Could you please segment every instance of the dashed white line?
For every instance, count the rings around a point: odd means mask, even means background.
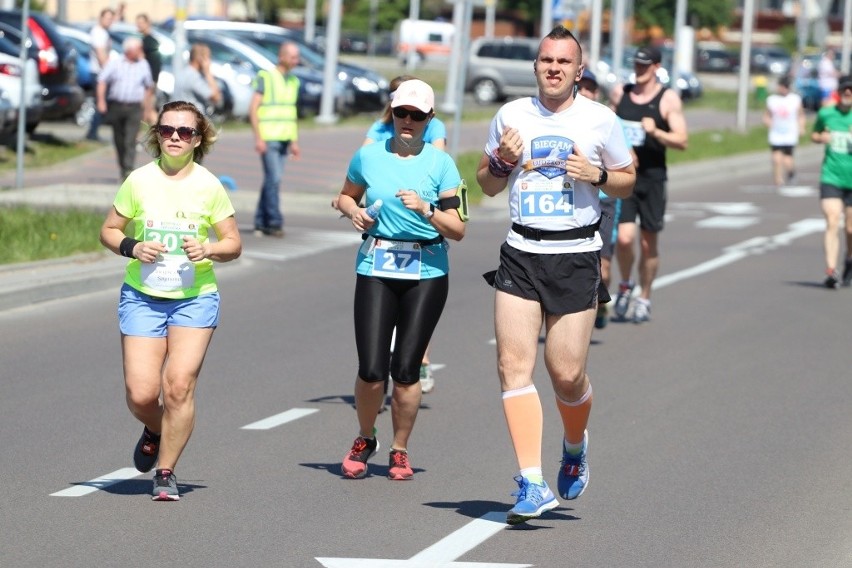
[[[267,430],[312,414],[318,412],[318,409],[304,408],[294,408],[281,413],[255,422],[242,427],[241,429],[250,430]]]
[[[123,468],[103,476],[51,494],[51,496],[64,497],[80,497],[100,490],[115,484],[144,475],[134,468]]]
[[[463,555],[508,526],[505,522],[505,512],[490,512],[474,520],[407,560],[399,559],[337,558],[316,558],[325,568],[528,568],[532,564],[516,564],[481,562],[455,562],[455,559]]]

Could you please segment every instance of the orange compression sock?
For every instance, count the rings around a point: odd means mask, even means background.
[[[541,468],[541,450],[543,426],[543,412],[539,396],[534,385],[502,392],[503,405],[508,427],[520,469],[536,467]]]
[[[582,445],[585,431],[587,427],[592,404],[593,394],[591,383],[582,397],[578,401],[570,402],[564,400],[556,395],[557,408],[561,416],[563,423],[565,440],[569,445],[576,446]]]

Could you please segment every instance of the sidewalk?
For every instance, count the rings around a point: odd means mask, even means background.
[[[61,259],[0,266],[0,312],[25,305],[119,287],[126,259],[105,251]],[[304,159],[287,162],[283,184],[282,202],[287,214],[328,217],[331,197],[339,190],[350,155],[360,144],[365,130],[361,127],[331,129],[305,129],[300,138]],[[117,170],[112,147],[105,147],[72,162],[25,173],[24,189],[0,190],[0,205],[27,204],[38,206],[74,206],[106,211],[117,190]],[[747,173],[764,172],[769,179],[770,163],[768,150],[729,158],[680,165],[669,168],[669,191],[674,192],[700,177],[718,176],[723,171],[728,179]],[[257,158],[253,153],[250,131],[239,131],[223,136],[205,165],[215,172],[230,171],[242,173],[240,180],[251,179],[252,174],[259,176]],[[258,191],[242,180],[230,195],[240,220],[252,219]],[[725,124],[724,120],[732,120],[728,114],[699,109],[687,118],[693,131]],[[459,149],[464,152],[480,148],[487,134],[487,123],[465,126]],[[797,159],[804,161],[823,154],[823,147],[807,145],[797,149]],[[486,199],[471,214],[475,223],[477,209],[505,209],[505,199]],[[289,236],[274,245],[286,254],[286,249],[304,246],[298,238]],[[13,171],[0,175],[0,187],[14,186],[15,175]],[[314,152],[316,157],[308,158],[308,152]]]

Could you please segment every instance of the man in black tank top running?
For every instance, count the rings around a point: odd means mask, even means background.
[[[610,97],[613,110],[623,121],[628,140],[638,156],[637,179],[632,197],[623,200],[620,216],[616,252],[621,278],[614,311],[618,320],[626,319],[634,289],[631,273],[635,257],[634,244],[637,235],[636,218],[640,218],[640,253],[638,268],[640,290],[632,311],[633,323],[649,322],[651,287],[659,266],[658,235],[663,228],[666,203],[666,148],[685,150],[688,142],[687,127],[680,98],[677,93],[658,83],[656,74],[661,65],[661,52],[654,46],[639,48],[634,58],[635,84],[615,87]]]

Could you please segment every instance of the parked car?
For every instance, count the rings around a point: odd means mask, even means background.
[[[245,90],[245,116],[248,116],[248,107],[253,95],[252,81],[261,69],[271,70],[277,65],[278,51],[270,52],[263,47],[248,41],[241,40],[225,35],[216,35],[194,32],[187,35],[193,40],[210,45],[213,64],[219,64],[222,76],[229,75]],[[319,114],[323,87],[323,78],[322,74],[308,67],[298,66],[291,71],[300,79],[300,89],[298,107],[299,117]],[[338,81],[335,91],[334,111],[343,115],[351,114],[353,107],[354,93],[344,81]]]
[[[95,73],[92,72],[91,65],[91,48],[89,33],[78,28],[66,25],[57,24],[57,28],[60,33],[74,48],[77,53],[77,80],[78,84],[87,94],[91,94],[94,90],[97,78]]]
[[[726,49],[720,48],[700,48],[696,50],[695,70],[699,72],[706,72],[721,73],[732,72],[739,68],[739,63],[738,59],[734,53]]]
[[[323,76],[325,65],[325,56],[317,51],[314,45],[307,43],[302,34],[278,26],[251,22],[235,22],[219,20],[187,20],[184,25],[188,37],[199,33],[225,35],[260,46],[277,55],[280,45],[285,41],[293,41],[300,46],[301,66],[311,69]],[[337,88],[343,92],[350,90],[354,95],[351,110],[357,112],[365,111],[372,112],[383,109],[387,103],[389,82],[381,75],[369,69],[338,60],[337,74],[338,80],[348,84]]]
[[[752,46],[750,58],[750,71],[754,73],[769,73],[773,75],[780,76],[789,75],[792,63],[792,55],[780,46]]]
[[[0,52],[0,87],[6,94],[12,105],[17,109],[21,109],[21,90],[23,81],[23,96],[25,112],[25,127],[27,133],[33,133],[42,119],[44,107],[42,96],[43,87],[39,81],[39,77],[35,61],[29,57],[26,62],[26,75],[23,71],[20,58],[21,57]]]
[[[539,40],[534,38],[489,38],[481,37],[472,41],[469,54],[465,84],[465,91],[473,93],[474,100],[480,104],[489,104],[505,100],[510,96],[531,96],[537,94],[537,81],[532,67],[537,55]]]
[[[203,42],[211,46],[211,71],[221,84],[226,86],[230,100],[230,116],[236,119],[244,120],[248,118],[249,106],[253,92],[252,83],[259,69],[271,69],[277,61],[277,52],[273,56],[260,46],[247,41],[243,42],[223,34],[209,34],[187,30],[187,45],[195,41]],[[322,75],[308,68],[298,67],[293,72],[301,81],[298,109],[300,118],[318,113],[323,89]],[[152,33],[159,42],[163,66],[158,83],[158,101],[170,100],[174,87],[174,79],[171,62],[175,49],[173,38],[163,28],[153,28]],[[120,44],[127,35],[137,33],[134,25],[115,23],[109,30],[114,42]],[[351,111],[351,95],[346,95],[341,84],[338,88],[338,95],[335,108],[344,115]],[[184,61],[188,63],[188,48],[184,55]]]
[[[29,37],[38,50],[38,70],[41,83],[45,89],[43,93],[44,111],[43,118],[48,119],[61,119],[73,117],[84,101],[84,92],[77,83],[77,55],[75,50],[60,34],[54,21],[42,12],[30,12],[27,24]],[[20,30],[22,13],[18,10],[0,10],[0,21],[13,26]]]
[[[0,136],[6,136],[13,133],[17,130],[18,114],[18,109],[12,103],[5,91],[0,90]]]

